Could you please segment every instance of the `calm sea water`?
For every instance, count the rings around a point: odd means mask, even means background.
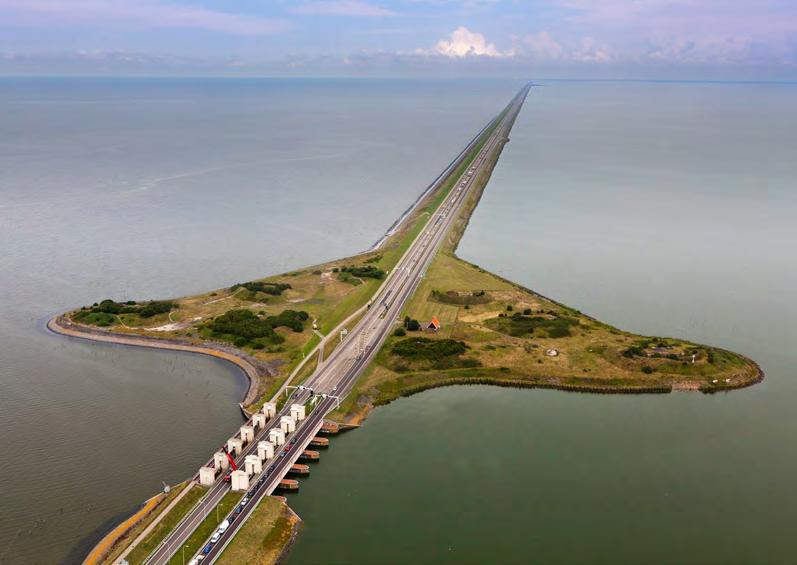
[[[0,438],[3,491],[0,506],[0,563],[75,563],[97,537],[163,485],[185,479],[241,421],[237,406],[247,384],[240,374],[220,361],[172,353],[147,351],[69,340],[46,333],[42,324],[55,312],[108,297],[119,299],[168,297],[203,291],[361,251],[374,242],[490,117],[499,111],[520,85],[519,81],[135,80],[0,79]]]
[[[794,259],[797,236],[797,85],[551,82],[531,93],[484,197],[465,234],[458,253],[467,259],[618,326],[647,334],[675,335],[740,351],[757,360],[768,376],[763,383],[746,390],[711,396],[687,393],[656,396],[607,396],[478,387],[438,389],[379,408],[361,429],[336,439],[290,502],[306,523],[289,561],[292,565],[311,563],[794,563],[793,526],[797,517],[797,348],[797,263]]]

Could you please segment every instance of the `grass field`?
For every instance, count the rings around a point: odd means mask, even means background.
[[[236,565],[244,563],[262,565],[269,565],[277,562],[291,538],[293,530],[299,520],[287,508],[286,504],[276,497],[264,497],[247,522],[224,551],[216,563],[223,565]]]

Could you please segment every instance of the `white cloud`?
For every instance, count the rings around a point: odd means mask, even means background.
[[[609,63],[613,58],[608,47],[601,45],[591,37],[587,37],[582,39],[579,47],[573,50],[571,58],[579,62],[598,63]]]
[[[656,60],[674,62],[697,63],[713,62],[722,63],[731,63],[749,59],[753,48],[752,38],[743,36],[727,37],[705,37],[696,39],[674,36],[676,37],[657,37],[651,40],[651,49],[648,54],[649,58]]]
[[[336,15],[362,17],[386,17],[398,15],[397,13],[391,10],[359,0],[318,0],[320,1],[309,2],[298,6],[292,10],[294,13],[302,15]]]
[[[546,60],[558,60],[564,58],[566,54],[564,47],[558,42],[547,32],[543,31],[525,36],[522,40],[527,51],[530,56],[535,59]]]
[[[472,56],[491,57],[497,57],[510,56],[511,52],[500,52],[493,43],[489,43],[484,35],[471,31],[464,26],[460,26],[450,34],[449,40],[442,39],[438,41],[433,50],[434,54],[441,55],[452,58],[463,58]]]

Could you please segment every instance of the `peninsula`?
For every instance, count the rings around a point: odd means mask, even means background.
[[[226,466],[215,457],[204,467],[219,475],[202,487],[193,479],[117,531],[93,552],[93,562],[115,563],[121,556],[133,563],[169,563],[181,546],[210,559],[231,562],[246,554],[255,562],[274,562],[295,534],[298,519],[268,496],[275,490],[328,420],[357,425],[374,407],[429,388],[457,384],[481,384],[605,393],[668,393],[672,391],[718,392],[745,387],[760,381],[764,375],[754,361],[733,352],[672,337],[637,335],[618,329],[458,258],[455,251],[532,85],[527,85],[467,146],[378,244],[365,253],[188,297],[122,302],[108,298],[53,318],[47,325],[52,331],[74,337],[129,345],[187,351],[220,357],[238,365],[248,375],[250,386],[240,405],[248,421],[231,439],[238,462],[254,456],[259,439],[268,438],[273,424],[258,423],[294,417],[296,426],[281,458],[248,476],[245,489],[233,489],[222,478]],[[213,544],[207,540],[218,524],[209,513],[218,506],[235,520]],[[250,506],[238,505],[242,497],[255,500]]]

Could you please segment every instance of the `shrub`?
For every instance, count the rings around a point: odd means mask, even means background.
[[[507,305],[506,310],[509,311],[513,311],[513,306],[511,305]]]
[[[161,313],[166,313],[177,307],[175,303],[168,301],[153,301],[143,304],[139,304],[134,301],[127,301],[123,303],[118,303],[109,299],[94,304],[91,308],[84,308],[83,311],[96,314],[106,314],[110,315],[129,314],[137,314],[143,318],[148,318]],[[101,320],[105,326],[110,324],[108,317],[96,316],[94,318],[84,317],[83,321],[99,325]]]
[[[644,356],[644,351],[640,347],[636,346],[631,346],[622,352],[623,357],[630,358],[637,356]]]
[[[420,324],[418,321],[407,316],[404,320],[404,326],[406,330],[411,331],[416,331],[420,330]]]
[[[460,355],[466,351],[467,347],[464,342],[447,339],[435,340],[422,337],[415,337],[400,341],[393,346],[392,351],[396,355],[407,358],[437,361],[447,357]]]
[[[348,266],[341,268],[341,271],[349,273],[354,277],[363,278],[383,279],[385,275],[384,271],[372,265],[364,265],[362,266]]]
[[[393,334],[394,336],[401,337],[406,336],[406,330],[402,327],[400,327],[395,330]]]
[[[139,310],[138,314],[143,318],[147,318],[152,317],[158,314],[170,312],[170,311],[177,306],[174,303],[165,301],[152,301]]]
[[[234,285],[229,290],[234,291],[241,287],[242,287],[251,292],[262,292],[270,295],[277,296],[281,295],[283,291],[292,288],[290,284],[284,283],[263,282],[259,281],[253,281],[251,282],[241,283]]]
[[[239,338],[244,338],[244,343],[260,338],[264,338],[272,343],[281,343],[285,339],[274,332],[274,328],[282,326],[287,327],[296,332],[301,332],[304,328],[304,323],[309,317],[307,313],[303,311],[286,310],[278,315],[261,318],[249,310],[241,309],[227,311],[207,324],[213,335],[231,340],[238,346]]]
[[[236,337],[234,341],[234,345],[237,347],[241,347],[245,346],[248,342],[248,340],[244,337]]]
[[[546,332],[549,337],[556,338],[571,336],[570,327],[578,325],[578,319],[567,317],[557,317],[552,319],[535,316],[527,316],[517,312],[510,316],[504,312],[500,312],[497,317],[487,321],[487,325],[491,328],[514,337],[523,337],[532,334],[536,334],[538,329]]]
[[[651,374],[655,371],[654,370],[652,367],[645,365],[646,366],[642,366],[641,371],[646,374]]]

